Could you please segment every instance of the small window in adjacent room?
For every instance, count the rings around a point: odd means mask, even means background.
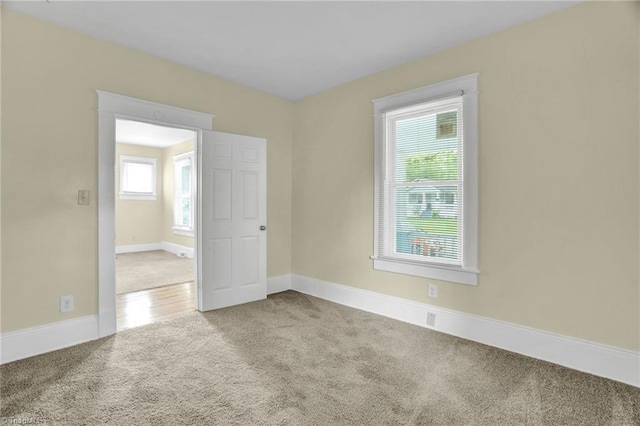
[[[120,155],[120,190],[119,195],[121,199],[157,200],[156,184],[156,172],[157,162],[156,158],[138,157]]]
[[[375,239],[374,268],[382,270],[475,285],[477,273],[477,74],[459,78],[379,99],[373,101],[375,112]]]
[[[194,171],[193,162],[194,156],[193,152],[188,152],[174,157],[174,233],[191,236],[193,236],[194,206]]]

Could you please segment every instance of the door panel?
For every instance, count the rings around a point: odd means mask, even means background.
[[[258,209],[259,201],[258,183],[259,179],[257,172],[248,171],[244,171],[241,173],[242,185],[242,219],[259,219],[259,213]]]
[[[210,196],[212,197],[213,207],[213,220],[232,220],[232,170],[228,169],[212,168],[212,179],[213,183],[211,187],[211,191]]]
[[[242,247],[242,285],[251,285],[259,283],[259,243],[258,238],[251,236],[242,237],[241,241]]]
[[[200,148],[201,196],[200,248],[198,257],[200,262],[199,297],[199,309],[205,311],[266,298],[266,231],[259,228],[266,223],[266,139],[216,132],[204,131]]]
[[[212,289],[219,290],[231,288],[232,278],[232,238],[215,238],[211,240],[212,248],[209,262],[212,266]]]

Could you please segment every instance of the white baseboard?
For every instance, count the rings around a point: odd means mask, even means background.
[[[99,338],[98,315],[90,315],[26,329],[0,334],[0,364],[2,364],[72,346]]]
[[[438,331],[549,362],[561,365],[573,369],[640,387],[640,353],[631,351],[505,322],[421,303],[347,286],[298,275],[292,275],[292,289],[299,292],[427,328],[426,322],[427,312],[436,314],[435,327],[428,327]]]
[[[116,246],[115,250],[116,254],[140,252],[159,250],[163,250],[177,255],[179,253],[185,253],[185,257],[194,258],[194,249],[192,248],[169,242],[165,241],[159,243],[155,243],[132,245],[126,245]]]
[[[289,274],[268,278],[266,291],[270,294],[291,289],[337,303],[425,327],[427,313],[436,313],[435,330],[557,364],[581,371],[640,387],[640,353],[500,321],[364,290],[307,277]],[[97,339],[99,335],[97,314],[1,334],[0,337],[0,364],[6,363]]]
[[[115,254],[129,253],[150,251],[159,250],[163,250],[162,243],[151,243],[147,244],[125,245],[115,246]]]
[[[178,255],[180,253],[184,253],[186,257],[193,259],[194,257],[194,249],[192,248],[165,241],[161,242],[161,249],[168,252]]]
[[[269,277],[267,280],[267,294],[272,294],[282,292],[287,290],[291,290],[292,286],[292,274],[279,275],[281,276]]]

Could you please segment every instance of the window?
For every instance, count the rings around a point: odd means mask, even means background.
[[[475,285],[477,277],[477,73],[467,76],[374,100],[375,120],[375,252],[372,258],[376,269]]]
[[[120,199],[157,200],[157,194],[156,189],[157,161],[155,158],[139,157],[120,155]]]
[[[193,236],[194,206],[194,171],[193,162],[194,156],[192,151],[188,153],[179,155],[174,157],[174,220],[174,224],[173,229],[175,233],[184,235]]]
[[[455,202],[455,192],[448,192],[444,190],[440,192],[440,201],[446,204],[454,204]]]

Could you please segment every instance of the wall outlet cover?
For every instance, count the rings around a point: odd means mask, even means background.
[[[427,315],[427,326],[431,327],[435,327],[436,314],[431,312],[428,312]]]
[[[60,312],[64,313],[65,312],[69,312],[73,311],[74,308],[73,295],[68,295],[70,296],[64,296],[60,297]]]
[[[429,284],[428,287],[428,297],[433,298],[435,298],[434,299],[438,297],[437,290],[437,285],[433,284]]]

